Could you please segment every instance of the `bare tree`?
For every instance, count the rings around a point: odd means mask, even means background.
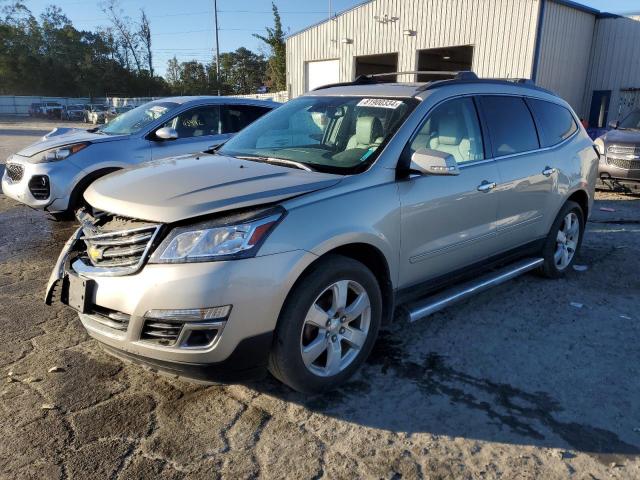
[[[132,32],[129,27],[131,20],[124,16],[118,0],[107,0],[101,5],[103,11],[107,16],[120,36],[122,43],[133,59],[139,73],[142,69],[142,65],[140,60],[139,39],[137,32]]]
[[[144,9],[141,9],[141,19],[139,33],[138,33],[143,43],[145,51],[145,58],[148,68],[151,78],[154,76],[152,49],[151,34],[150,25]]]

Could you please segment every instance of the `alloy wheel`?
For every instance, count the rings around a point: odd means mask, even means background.
[[[314,374],[322,377],[333,376],[345,370],[355,359],[367,340],[371,319],[371,302],[365,289],[357,282],[350,280],[340,280],[327,287],[315,300],[306,314],[302,328],[300,340],[300,346],[302,359],[307,369]]]
[[[556,249],[554,255],[554,259],[555,265],[558,270],[564,270],[571,263],[576,251],[580,234],[580,223],[577,215],[572,211],[565,216],[556,237]]]

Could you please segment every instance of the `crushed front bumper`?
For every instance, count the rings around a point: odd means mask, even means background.
[[[171,374],[209,381],[223,379],[219,371],[230,372],[246,371],[265,365],[273,332],[282,306],[291,287],[302,271],[316,256],[308,252],[299,250],[238,260],[181,264],[146,265],[138,273],[114,277],[83,275],[91,284],[91,289],[87,290],[87,311],[78,314],[88,333],[117,355]],[[224,305],[232,306],[224,325],[213,343],[203,348],[184,348],[179,345],[168,346],[159,344],[144,337],[145,326],[151,320],[144,315],[153,310],[204,309]],[[51,275],[44,300],[51,304],[54,288],[67,289],[69,275],[78,276],[72,264],[81,260],[70,261],[72,251],[83,232],[79,229],[67,242]],[[114,328],[103,321],[96,312],[115,312],[128,320],[124,328]],[[62,291],[62,302],[70,304]]]

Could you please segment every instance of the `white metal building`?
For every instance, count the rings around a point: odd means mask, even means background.
[[[323,84],[352,80],[362,74],[410,71],[449,71],[472,70],[482,77],[513,78],[530,78],[540,85],[555,91],[569,102],[580,116],[589,120],[590,126],[602,126],[640,104],[640,22],[633,18],[603,13],[568,0],[370,0],[287,37],[287,79],[290,96],[294,97]],[[396,76],[399,81],[424,81],[448,77],[444,75],[425,75],[406,74]]]

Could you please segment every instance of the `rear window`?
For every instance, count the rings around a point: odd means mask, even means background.
[[[564,107],[553,103],[542,100],[529,98],[528,101],[540,128],[542,147],[548,147],[560,143],[572,135],[578,128],[571,112]]]
[[[530,112],[523,99],[519,97],[499,96],[482,96],[481,102],[491,138],[494,156],[505,156],[538,149],[539,143],[536,128]]]

